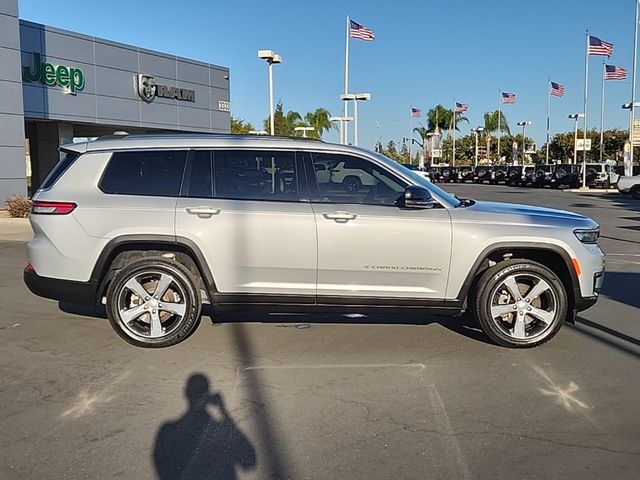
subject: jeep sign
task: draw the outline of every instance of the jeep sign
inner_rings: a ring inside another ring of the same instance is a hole
[[[139,97],[146,102],[150,103],[157,97],[173,99],[183,101],[195,102],[195,90],[189,89],[179,88],[156,83],[154,77],[144,74],[138,74],[136,77],[136,91]]]
[[[33,67],[23,66],[22,79],[27,82],[39,82],[47,86],[53,86],[57,85],[66,89],[73,95],[84,88],[85,80],[84,75],[81,69],[60,65],[56,66],[47,62],[41,62],[40,52],[33,52]]]

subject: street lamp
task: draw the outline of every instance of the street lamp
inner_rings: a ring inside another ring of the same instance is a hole
[[[521,122],[517,122],[517,126],[521,126],[523,130],[522,134],[523,138],[522,145],[522,165],[524,166],[526,162],[525,161],[525,157],[526,143],[525,138],[526,140],[525,134],[525,130],[527,125],[531,125],[531,121],[523,121]]]
[[[585,114],[581,113],[576,113],[568,116],[569,119],[574,119],[575,121],[574,132],[574,158],[573,163],[577,165],[577,142],[578,122],[579,118],[583,118]],[[584,149],[584,144],[583,147]]]
[[[315,127],[307,126],[298,126],[300,127],[296,127],[293,129],[297,132],[302,132],[302,136],[305,138],[307,138],[307,132],[310,132],[315,130]]]
[[[271,50],[258,50],[258,57],[267,61],[268,65],[269,83],[269,95],[270,117],[270,135],[274,136],[274,117],[273,94],[273,74],[272,70],[273,64],[278,64],[282,63],[282,59],[280,55],[277,54]]]
[[[371,93],[358,93],[356,94],[342,94],[339,98],[343,101],[354,101],[354,145],[358,147],[358,101],[367,101],[371,100]]]
[[[482,132],[484,131],[484,127],[479,126],[474,129],[471,129],[475,136],[475,167],[479,166],[478,165],[478,135]]]
[[[342,144],[346,144],[346,139],[344,133],[344,126],[345,122],[352,121],[354,117],[342,116],[333,116],[329,118],[330,122],[339,122],[340,124],[339,133],[340,131],[340,143]]]

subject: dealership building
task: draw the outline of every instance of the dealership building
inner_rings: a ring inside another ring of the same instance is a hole
[[[227,68],[89,36],[18,19],[18,0],[1,0],[0,5],[0,209],[8,196],[35,190],[59,159],[58,147],[75,139],[91,138],[123,131],[131,133],[166,132],[193,132],[226,133],[230,132],[229,93],[229,72]]]

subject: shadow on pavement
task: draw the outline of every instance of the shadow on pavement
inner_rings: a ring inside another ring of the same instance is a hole
[[[612,347],[636,358],[640,359],[640,348],[636,348],[636,346],[640,347],[640,341],[636,339],[594,322],[578,317],[576,325],[566,324],[565,325],[575,331],[583,335],[596,340],[608,346]]]
[[[635,308],[640,308],[640,294],[637,287],[640,286],[640,273],[630,272],[610,271],[606,271],[605,278],[601,294],[611,299]]]
[[[154,462],[159,480],[180,479],[200,479],[233,480],[237,478],[237,469],[248,470],[256,466],[256,453],[248,438],[240,431],[227,411],[221,394],[210,392],[208,378],[202,374],[194,374],[189,379],[185,388],[185,393],[189,406],[187,412],[177,420],[165,423],[159,430],[156,438],[154,450]],[[208,408],[213,409],[214,415],[209,414]]]

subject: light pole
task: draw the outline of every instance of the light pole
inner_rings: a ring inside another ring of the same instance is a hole
[[[470,130],[474,133],[475,139],[475,167],[479,166],[478,165],[478,139],[479,133],[483,132],[484,128],[480,126]]]
[[[272,70],[273,64],[278,64],[282,63],[282,59],[280,55],[277,54],[271,50],[258,50],[258,57],[267,61],[268,65],[269,85],[269,96],[270,118],[270,135],[273,136],[274,134],[274,116],[273,93],[273,72]]]
[[[303,138],[307,138],[307,132],[310,132],[315,130],[315,127],[307,126],[298,126],[300,127],[296,127],[293,129],[297,132],[302,132],[302,136]]]
[[[576,113],[568,116],[569,119],[574,119],[575,121],[574,132],[574,156],[573,163],[577,165],[577,140],[578,124],[579,118],[583,118],[585,114],[581,113]]]
[[[633,141],[634,119],[633,119],[635,107],[636,108],[640,106],[640,102],[636,101],[637,102],[633,102],[633,109],[632,107],[632,103],[627,103],[623,104],[621,108],[629,110],[630,120],[629,119],[630,127],[629,141],[630,147],[629,155],[630,160],[629,162],[625,161],[625,176],[629,176],[632,175],[633,156],[633,152],[634,148]]]
[[[346,141],[344,133],[344,126],[346,122],[353,120],[353,117],[343,116],[333,116],[328,119],[332,122],[339,122],[340,126],[339,130],[340,134],[340,143],[342,144],[346,144]]]
[[[354,145],[358,147],[358,101],[367,101],[371,100],[371,93],[358,93],[356,94],[342,94],[339,98],[343,101],[354,101]],[[345,141],[346,144],[346,138]]]
[[[525,149],[526,151],[525,130],[527,125],[531,125],[531,121],[523,121],[521,122],[517,122],[517,125],[522,127],[522,134],[523,138],[522,143],[522,165],[525,165]]]

